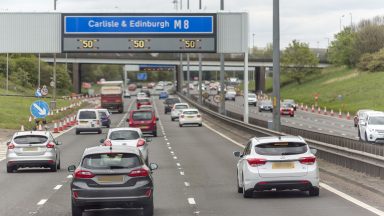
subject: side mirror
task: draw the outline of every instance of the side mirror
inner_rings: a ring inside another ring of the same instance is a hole
[[[100,143],[104,143],[105,139],[100,139],[99,143],[100,141]]]
[[[156,121],[159,121],[159,119],[160,118],[156,117]]]
[[[76,166],[74,165],[70,165],[70,167],[69,165],[67,169],[68,171],[69,172],[74,172],[76,170]]]
[[[58,141],[57,140],[56,145],[62,145],[64,144],[60,141]]]
[[[151,163],[150,162],[149,167],[151,171],[158,169],[158,165],[155,163]]]
[[[241,155],[240,151],[236,151],[232,153],[234,154],[233,155],[236,157],[241,157]]]
[[[129,122],[129,118],[128,119],[127,117],[126,122]]]
[[[151,142],[153,140],[150,138],[145,138],[146,142]]]
[[[310,150],[313,155],[316,155],[317,151],[317,149],[311,148]]]

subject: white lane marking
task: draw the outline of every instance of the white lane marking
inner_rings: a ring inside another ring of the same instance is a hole
[[[184,176],[186,174],[182,171],[180,171],[180,175]]]
[[[165,139],[168,137],[164,136]]]
[[[343,133],[342,136],[346,136],[347,135]]]
[[[70,179],[74,177],[72,175],[68,175],[66,178]]]
[[[331,133],[335,133],[333,131],[329,131]]]
[[[190,185],[190,183],[188,182],[184,182],[184,185],[187,187],[191,186]]]
[[[165,137],[165,141],[168,141],[167,137],[166,139]]]
[[[165,144],[170,145],[170,143],[168,142]]]
[[[173,159],[177,160],[177,157],[175,156],[174,155]]]
[[[297,123],[293,122],[291,123],[294,125]]]
[[[47,199],[43,199],[41,200],[36,204],[39,205],[44,205],[47,201]]]
[[[331,187],[321,182],[320,181],[320,186],[329,191],[351,202],[359,206],[376,214],[380,216],[384,216],[384,212],[377,209],[352,197]],[[244,146],[223,134],[205,124],[204,123],[205,127],[206,127],[217,134],[228,140],[234,144],[244,148]]]
[[[320,186],[325,189],[347,200],[369,211],[375,214],[380,216],[384,216],[384,212],[371,206],[344,193],[324,183],[320,183]]]
[[[304,125],[302,124],[298,125],[302,127]]]
[[[172,156],[173,155],[176,154],[172,151],[170,152]]]
[[[320,128],[317,129],[320,131],[322,131],[322,129]]]
[[[59,190],[62,186],[63,185],[58,185],[54,187],[54,190]]]
[[[196,205],[195,199],[193,198],[188,198],[188,203],[191,205]]]
[[[171,150],[173,148],[169,146],[168,149]]]
[[[176,163],[176,164],[179,168],[181,165],[180,163]]]

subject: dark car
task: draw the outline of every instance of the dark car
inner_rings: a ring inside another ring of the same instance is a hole
[[[164,109],[164,113],[167,114],[169,112],[171,112],[172,108],[175,103],[179,103],[181,102],[179,98],[167,98],[166,100],[165,98],[164,105],[165,105]]]
[[[81,216],[84,211],[90,209],[98,209],[125,208],[129,207],[134,208],[143,208],[143,216],[152,216],[154,211],[153,196],[153,179],[151,175],[152,170],[157,169],[157,165],[152,163],[147,166],[144,161],[142,156],[140,150],[134,147],[120,146],[96,146],[98,147],[87,148],[84,152],[79,166],[72,165],[68,167],[68,171],[73,172],[73,176],[71,184],[72,216]]]
[[[102,126],[106,126],[104,127],[110,128],[111,122],[111,115],[107,109],[98,109],[98,111],[99,113]]]
[[[266,111],[273,112],[273,108],[272,103],[271,101],[261,101],[259,102],[258,103],[258,110],[259,112]]]
[[[155,111],[151,110],[132,110],[130,113],[129,117],[126,122],[129,122],[129,127],[140,128],[143,133],[148,134],[152,134],[155,138],[157,135],[157,123],[158,119],[155,114]]]

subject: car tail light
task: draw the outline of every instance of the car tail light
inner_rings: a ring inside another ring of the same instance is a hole
[[[111,140],[108,139],[103,142],[103,146],[112,146],[112,144]]]
[[[248,158],[247,161],[250,166],[255,167],[266,164],[267,160],[266,159],[256,158]]]
[[[128,174],[128,176],[133,177],[146,177],[150,174],[149,173],[146,169],[140,168],[141,169],[137,169],[132,171]]]
[[[74,174],[74,178],[77,179],[89,179],[94,177],[95,176],[92,172],[84,170],[76,170]]]
[[[294,111],[294,108],[289,109],[292,111]]]
[[[8,149],[14,149],[15,147],[16,146],[12,143],[11,142],[8,146]]]
[[[78,199],[78,192],[77,191],[73,191],[72,195],[74,199]]]
[[[49,143],[45,146],[48,148],[54,148],[55,145],[53,143]]]
[[[150,197],[152,193],[152,189],[148,189],[145,193],[146,198],[147,197]]]
[[[312,156],[308,156],[310,157],[304,157],[299,159],[299,162],[302,164],[309,165],[313,165],[316,161],[316,157]]]
[[[120,99],[116,99],[115,102],[120,103],[122,101]]]
[[[145,140],[141,139],[139,139],[137,143],[137,147],[141,147],[141,146],[145,145]]]
[[[184,115],[180,115],[180,118],[184,118]]]

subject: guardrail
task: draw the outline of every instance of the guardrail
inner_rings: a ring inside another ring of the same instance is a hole
[[[305,139],[310,146],[318,149],[318,156],[323,159],[330,162],[353,170],[384,179],[384,157],[365,152],[336,145],[305,138]],[[243,129],[257,136],[279,136],[288,134],[293,135],[297,135],[299,134],[282,133],[271,130],[258,125],[246,124],[242,121],[238,119],[241,115],[237,113],[226,112],[228,116],[222,115],[217,112],[217,107],[212,104],[205,104],[207,107],[200,105],[194,100],[190,99],[179,93],[178,96],[188,102],[205,114],[209,115],[221,121],[226,124]],[[329,135],[321,134],[325,137]],[[253,121],[262,121],[257,119]]]

